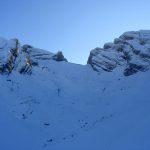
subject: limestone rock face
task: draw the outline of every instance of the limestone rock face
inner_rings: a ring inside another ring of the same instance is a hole
[[[62,52],[58,52],[57,54],[54,54],[50,52],[43,50],[35,48],[29,45],[25,45],[21,46],[18,39],[7,40],[2,38],[0,38],[0,74],[9,74],[13,71],[17,71],[22,74],[31,74],[32,72],[33,67],[37,67],[41,64],[45,63],[51,60],[60,61],[67,61],[63,55]]]
[[[18,40],[16,39],[8,40],[1,38],[0,39],[0,73],[12,73],[10,72],[14,69],[15,65],[15,61],[18,56],[19,52],[20,45]]]
[[[96,48],[90,52],[90,55],[88,59],[88,64],[90,64],[94,70],[98,71],[99,72],[106,71],[110,72],[117,68],[118,67],[122,67],[124,75],[127,76],[131,75],[140,71],[145,71],[149,69],[150,67],[150,31],[146,30],[139,30],[141,31],[136,31],[126,32],[118,38],[115,39],[113,43],[106,43],[103,48]]]
[[[58,51],[52,58],[57,61],[66,61],[68,60],[64,57],[62,52],[60,51]]]

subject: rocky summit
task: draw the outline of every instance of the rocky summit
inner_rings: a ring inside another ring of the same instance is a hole
[[[144,72],[148,70],[150,66],[150,31],[148,30],[139,30],[141,31],[136,31],[126,32],[120,36],[121,37],[115,39],[113,43],[107,43],[101,48],[98,47],[94,49],[90,52],[90,55],[87,62],[91,67],[92,65],[93,70],[97,71],[101,73],[104,71],[111,72],[118,68],[122,70],[124,75],[127,76],[134,74],[140,71]],[[43,62],[47,62],[47,64],[50,60],[61,61],[66,61],[67,63],[67,60],[63,55],[61,51],[58,51],[58,53],[54,54],[48,51],[42,50],[29,45],[23,45],[22,47],[18,39],[14,39],[8,40],[1,38],[0,39],[0,73],[3,74],[9,74],[13,71],[17,71],[21,74],[31,74],[34,67],[43,67]]]
[[[36,66],[40,66],[42,62],[47,61],[53,60],[60,61],[67,61],[64,57],[61,51],[58,51],[58,53],[54,54],[50,52],[35,48],[29,45],[25,45],[21,46],[19,40],[17,39],[5,40],[7,39],[0,38],[0,73],[3,74],[9,74],[13,71],[17,71],[21,74],[31,74],[32,72],[32,68]]]
[[[95,71],[101,72],[104,70],[110,72],[114,70],[119,67],[123,70],[123,75],[128,76],[134,74],[140,71],[145,71],[149,69],[150,65],[150,31],[148,30],[139,30],[141,31],[136,31],[126,32],[120,36],[121,37],[115,39],[113,43],[106,43],[102,49],[98,47],[92,50],[89,57],[88,62],[92,67]]]

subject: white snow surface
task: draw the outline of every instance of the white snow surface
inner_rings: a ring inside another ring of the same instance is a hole
[[[97,150],[101,149],[106,150],[140,150],[146,150],[150,148],[149,139],[150,132],[149,127],[150,122],[149,111],[150,104],[149,99],[150,95],[149,91],[150,85],[148,81],[150,72],[141,73],[128,77],[126,77],[121,74],[119,69],[112,73],[106,73],[99,75],[88,66],[84,66],[72,64],[65,62],[59,62],[51,61],[46,69],[35,68],[32,75],[21,75],[15,72],[8,76],[0,76],[0,83],[1,89],[0,93],[1,97],[0,108],[0,145],[1,149],[6,150],[14,149],[15,150],[40,150],[44,149],[53,150],[73,150],[92,149]]]
[[[0,150],[85,150],[150,150],[150,131],[149,127],[150,123],[150,118],[149,114],[150,110],[150,82],[148,82],[150,75],[150,71],[142,72],[126,77],[122,73],[122,67],[118,67],[113,70],[113,72],[104,72],[100,74],[94,71],[90,65],[80,65],[69,63],[64,61],[58,62],[51,59],[41,60],[38,59],[39,65],[32,68],[32,74],[21,74],[15,70],[8,74],[4,75],[0,74]],[[5,43],[0,39],[1,46]],[[41,49],[39,53],[43,53]]]

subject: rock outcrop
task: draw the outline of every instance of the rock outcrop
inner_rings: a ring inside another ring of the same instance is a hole
[[[59,52],[55,54],[51,53],[47,51],[35,48],[29,45],[25,45],[21,46],[18,39],[7,40],[2,38],[0,38],[0,74],[10,74],[13,70],[17,71],[22,74],[31,74],[32,72],[32,68],[36,66],[38,67],[42,62],[51,61],[49,60],[62,61],[67,61],[63,55],[62,52]]]
[[[0,38],[0,73],[9,73],[14,69],[15,65],[15,61],[19,54],[20,45],[18,40],[17,39],[7,40],[6,40],[2,38]]]
[[[103,48],[96,48],[93,50],[91,52],[87,63],[91,65],[93,69],[99,72],[103,71],[104,70],[110,72],[111,72],[116,68],[121,66],[124,71],[124,75],[127,76],[131,75],[138,72],[139,71],[145,71],[149,69],[150,67],[150,31],[144,30],[139,30],[141,31],[136,31],[126,32],[122,35],[119,38],[115,39],[113,43],[106,43]]]

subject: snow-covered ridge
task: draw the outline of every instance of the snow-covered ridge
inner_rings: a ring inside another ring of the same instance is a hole
[[[120,67],[120,70],[123,70],[123,75],[128,76],[137,73],[137,72],[142,71],[142,72],[147,71],[150,67],[150,31],[148,30],[139,30],[141,31],[136,31],[126,32],[118,38],[115,39],[113,43],[106,43],[103,48],[96,48],[91,51],[88,60],[88,64],[90,64],[95,71],[101,72],[106,71],[111,72],[115,69],[119,67]],[[16,71],[22,74],[31,74],[33,69],[33,68],[38,67],[42,68],[43,67],[47,67],[47,66],[51,60],[60,61],[67,61],[67,60],[60,51],[56,54],[43,50],[35,48],[29,45],[23,45],[22,47],[18,39],[14,39],[8,40],[1,38],[0,39],[0,74],[9,74],[13,71]]]
[[[100,72],[104,70],[110,72],[114,70],[114,69],[118,67],[122,67],[124,75],[127,76],[131,75],[139,71],[145,71],[149,69],[150,65],[150,31],[148,30],[139,30],[141,31],[136,31],[126,32],[118,38],[115,39],[113,43],[106,43],[103,48],[95,48],[95,49],[91,51],[88,61],[88,65],[89,63],[93,68],[95,70]]]
[[[13,71],[17,71],[22,74],[22,73],[26,74],[31,74],[32,72],[32,68],[36,66],[39,66],[44,62],[52,60],[61,61],[67,61],[64,57],[62,53],[60,51],[56,54],[51,53],[47,51],[35,48],[29,45],[25,45],[21,46],[19,40],[17,39],[5,40],[7,39],[0,38],[0,73],[3,74],[8,74],[12,72]]]

